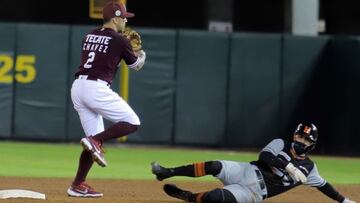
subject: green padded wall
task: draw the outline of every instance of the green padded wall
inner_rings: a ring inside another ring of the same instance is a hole
[[[281,35],[251,34],[235,34],[232,36],[231,51],[231,60],[229,74],[229,91],[228,112],[227,127],[228,131],[226,139],[226,145],[233,147],[262,147],[272,139],[278,136],[279,115],[280,83]]]
[[[6,78],[13,75],[13,71],[14,65],[11,70],[5,70],[6,66],[8,66],[4,61],[0,61],[0,113],[0,137],[10,137],[11,135],[12,106],[13,100],[12,101],[13,93],[13,83],[6,82]],[[14,60],[15,51],[16,35],[16,25],[12,24],[0,23],[0,55],[5,55],[6,58],[10,57]]]
[[[76,111],[73,107],[73,102],[72,104],[70,93],[72,84],[75,78],[74,75],[78,68],[80,64],[81,45],[82,39],[86,33],[95,28],[91,26],[71,26],[70,47],[70,52],[69,61],[70,59],[67,75],[67,80],[68,80],[66,93],[67,95],[67,130],[66,139],[70,141],[77,141],[84,137],[84,132],[78,115]]]
[[[229,35],[222,33],[214,33],[195,31],[179,31],[178,46],[177,73],[176,98],[175,144],[221,145],[225,130],[226,94],[226,87],[229,47]]]
[[[18,34],[17,51],[18,55],[35,55],[36,59],[35,66],[37,73],[34,81],[27,84],[17,83],[16,88],[15,119],[15,138],[21,138],[41,139],[50,140],[65,140],[65,112],[66,98],[68,90],[66,88],[68,60],[69,30],[69,26],[52,25],[18,24]]]
[[[132,143],[151,143],[217,146],[241,148],[259,148],[275,137],[290,138],[296,124],[304,120],[310,120],[316,123],[321,131],[316,153],[359,155],[360,130],[357,126],[357,119],[360,112],[360,101],[358,81],[360,77],[360,60],[356,60],[360,53],[360,37],[304,37],[287,35],[236,33],[230,34],[183,30],[179,31],[163,29],[137,29],[143,37],[143,47],[147,54],[147,60],[143,69],[138,72],[130,69],[129,104],[139,116],[142,124],[138,132],[129,136],[128,141]],[[0,61],[0,138],[60,141],[78,141],[84,134],[77,114],[70,99],[70,90],[80,59],[80,45],[82,38],[94,26],[67,26],[43,24],[22,24],[0,23],[0,55],[4,55],[13,62],[9,70],[5,70],[4,65]],[[111,88],[119,92],[119,73]],[[34,80],[27,80],[33,67],[37,72]],[[14,75],[17,82],[3,82]]]
[[[337,154],[356,155],[360,154],[360,130],[358,126],[358,119],[360,112],[360,98],[359,94],[360,90],[359,82],[360,76],[360,62],[358,58],[360,54],[360,39],[357,37],[338,37],[331,40],[329,45],[331,64],[331,80],[332,82],[329,88],[331,88],[331,94],[328,98],[328,102],[331,103],[331,122],[329,125],[329,132],[323,140],[326,141],[329,150],[325,153],[332,154]]]
[[[348,64],[348,71],[349,75],[348,80],[342,82],[348,85],[347,91],[347,95],[346,100],[348,101],[348,105],[349,119],[347,119],[348,125],[349,126],[348,133],[341,132],[341,128],[336,130],[340,134],[334,134],[334,142],[339,151],[347,154],[352,156],[360,154],[360,134],[359,121],[360,109],[360,71],[360,62],[359,58],[360,54],[360,37],[349,38],[353,46],[345,46],[346,50],[350,56],[347,61],[343,61],[343,65],[338,67],[333,67],[337,71],[342,68],[344,68],[344,64]],[[336,79],[337,74],[334,75],[334,80],[338,84],[340,81]],[[336,121],[331,126],[335,128],[339,128],[339,126],[336,126]],[[339,146],[338,135],[341,135],[341,143]]]
[[[130,70],[129,104],[138,115],[142,123],[140,129],[134,134],[127,137],[130,142],[153,143],[170,143],[173,130],[174,118],[174,109],[175,75],[176,33],[174,30],[150,29],[135,29],[142,35],[143,47],[147,54],[147,58],[144,67],[139,71]]]
[[[328,37],[311,37],[291,36],[285,35],[283,41],[283,63],[281,83],[281,100],[280,104],[281,110],[281,123],[280,131],[282,136],[290,139],[298,123],[304,121],[309,121],[314,122],[320,130],[325,123],[326,123],[328,118],[324,117],[321,117],[321,112],[326,113],[327,98],[326,85],[329,69],[326,63],[325,51],[328,41]]]

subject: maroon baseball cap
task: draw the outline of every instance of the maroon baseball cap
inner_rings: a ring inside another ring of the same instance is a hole
[[[103,8],[103,19],[105,20],[109,20],[114,17],[129,18],[134,17],[135,14],[130,12],[127,12],[124,4],[112,1],[109,1]]]

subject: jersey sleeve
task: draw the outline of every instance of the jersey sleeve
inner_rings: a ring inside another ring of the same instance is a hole
[[[326,184],[326,180],[320,176],[320,175],[317,168],[316,164],[315,163],[313,168],[314,169],[312,169],[307,177],[307,182],[304,184],[309,185],[313,187],[321,187],[325,185]]]
[[[261,152],[269,152],[276,156],[284,149],[285,144],[283,139],[275,139],[271,141],[268,145],[263,148]]]

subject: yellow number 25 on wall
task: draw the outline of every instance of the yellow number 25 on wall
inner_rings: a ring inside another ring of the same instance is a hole
[[[35,80],[36,76],[36,72],[35,65],[36,59],[34,55],[19,55],[16,57],[15,66],[15,80],[20,83],[24,83],[24,84],[33,82]],[[14,66],[14,61],[12,57],[8,55],[1,55],[0,53],[0,83],[7,84],[9,84],[13,82],[13,76],[11,72],[11,71]]]

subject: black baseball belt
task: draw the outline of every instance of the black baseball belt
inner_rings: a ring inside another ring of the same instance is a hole
[[[263,195],[262,193],[263,200],[266,199],[267,196],[268,195],[263,193],[266,192],[266,185],[263,177],[259,169],[255,169],[256,177],[257,175],[258,182],[260,186],[261,191],[262,189]]]

